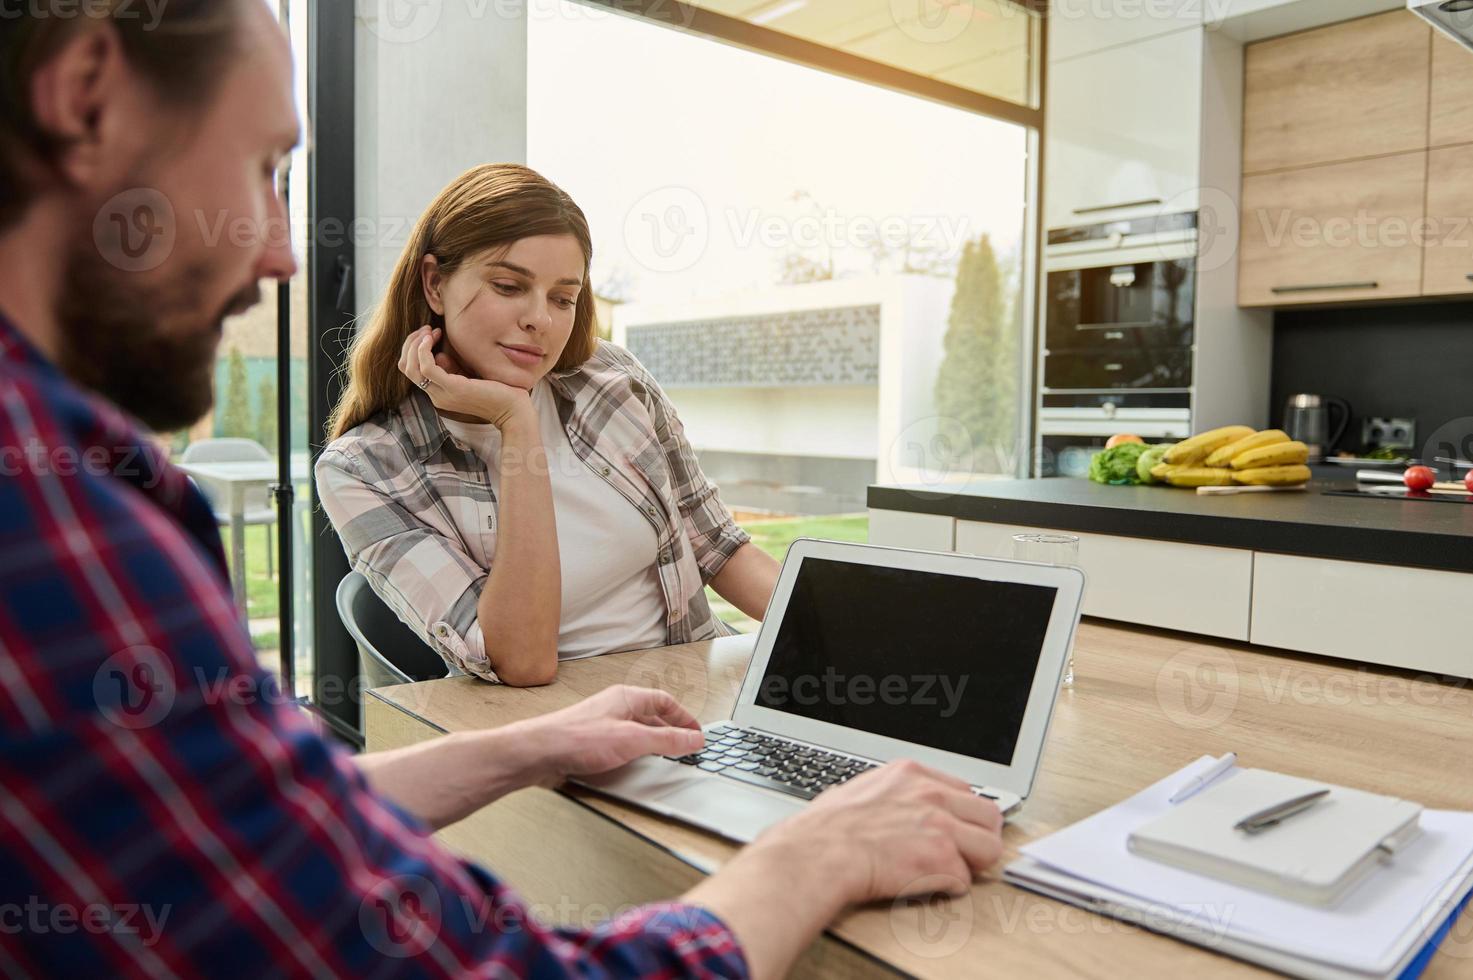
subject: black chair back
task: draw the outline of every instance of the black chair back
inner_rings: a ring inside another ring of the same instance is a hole
[[[359,647],[361,668],[370,688],[445,677],[449,673],[445,661],[413,630],[399,619],[392,609],[380,600],[362,574],[354,571],[343,578],[336,592],[336,603],[341,620]]]

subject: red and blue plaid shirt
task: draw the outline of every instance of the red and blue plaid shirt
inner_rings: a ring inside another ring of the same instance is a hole
[[[203,498],[124,414],[69,382],[0,317],[0,976],[394,975],[609,976],[746,975],[736,938],[710,912],[681,904],[642,908],[588,931],[546,927],[495,877],[450,855],[429,837],[427,828],[370,789],[348,753],[320,737],[259,666],[232,601],[216,522]]]

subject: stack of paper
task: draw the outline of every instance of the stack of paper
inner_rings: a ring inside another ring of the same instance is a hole
[[[1005,870],[1005,878],[1015,884],[1292,975],[1329,980],[1357,980],[1414,976],[1431,943],[1473,890],[1473,813],[1424,810],[1421,836],[1332,908],[1308,906],[1182,870],[1132,854],[1126,845],[1130,832],[1171,809],[1167,799],[1178,787],[1212,765],[1211,757],[1205,757],[1122,803],[1020,849],[1024,856]]]

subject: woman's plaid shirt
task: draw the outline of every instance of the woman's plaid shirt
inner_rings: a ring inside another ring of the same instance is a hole
[[[426,395],[415,390],[403,403],[352,429],[325,449],[315,469],[319,499],[337,530],[351,563],[405,622],[422,635],[452,667],[491,680],[498,679],[487,661],[484,633],[498,625],[478,622],[477,603],[494,557],[498,523],[497,504],[486,462],[452,438]],[[712,612],[703,589],[749,536],[739,527],[700,468],[672,403],[643,365],[623,348],[601,341],[594,355],[579,368],[548,374],[565,431],[576,456],[644,514],[656,531],[658,575],[667,608],[667,642],[673,644],[705,639],[731,632]]]

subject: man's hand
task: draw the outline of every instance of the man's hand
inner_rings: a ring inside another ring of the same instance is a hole
[[[526,739],[538,767],[533,777],[538,785],[553,786],[571,776],[592,775],[607,772],[645,755],[681,756],[701,750],[705,739],[695,718],[669,694],[659,690],[617,685],[572,706],[516,725],[518,737]]]
[[[797,956],[845,906],[869,901],[935,893],[961,894],[1002,855],[1001,815],[994,803],[975,796],[962,780],[904,760],[881,768],[819,795],[803,811],[767,831],[716,874],[688,893],[684,900],[710,909],[738,936],[754,977],[784,976]]]
[[[900,761],[869,772],[822,794],[798,814],[768,831],[751,848],[804,849],[825,840],[844,844],[842,884],[846,901],[852,904],[936,891],[935,884],[944,880],[951,885],[943,890],[958,895],[968,890],[975,876],[994,864],[1002,853],[1002,814],[992,801],[976,796],[964,781],[911,761]]]

